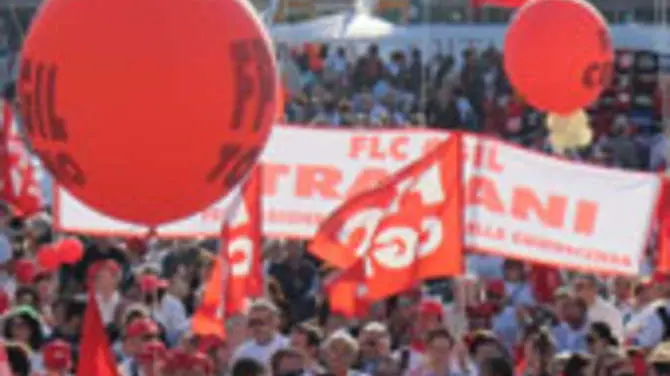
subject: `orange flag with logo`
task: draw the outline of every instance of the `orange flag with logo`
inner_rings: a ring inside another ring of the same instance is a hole
[[[101,376],[118,376],[118,370],[109,342],[95,295],[94,290],[90,289],[89,295],[83,320],[82,335],[77,372],[77,376],[88,376],[92,375]]]
[[[261,166],[257,166],[243,186],[242,199],[224,226],[221,252],[223,257],[229,265],[230,273],[227,284],[226,299],[226,314],[231,315],[245,312],[249,298],[261,296],[264,292],[264,281],[261,261],[262,243],[261,235],[262,231]]]
[[[369,306],[365,292],[365,277],[363,267],[363,263],[360,261],[348,269],[333,272],[333,275],[324,282],[325,290],[329,305],[329,309],[331,313],[340,314],[348,318],[363,317],[368,311]]]
[[[431,152],[391,177],[377,187],[347,201],[325,221],[317,232],[309,249],[314,255],[341,269],[348,269],[362,259],[368,300],[375,301],[408,290],[419,281],[426,279],[461,275],[463,266],[463,209],[462,164],[463,158],[462,135],[456,133]]]
[[[226,339],[225,322],[225,297],[228,269],[225,260],[218,255],[213,266],[199,305],[192,318],[191,325],[191,329],[194,334],[204,336],[209,336],[213,335],[222,339]]]
[[[261,168],[257,166],[242,185],[238,193],[238,201],[232,204],[222,228],[220,250],[207,283],[199,306],[192,319],[192,329],[195,334],[206,335],[216,335],[222,339],[226,337],[225,328],[225,318],[232,315],[245,312],[248,299],[259,296],[263,294],[264,286],[261,258],[262,241],[261,236],[262,223],[261,190]]]

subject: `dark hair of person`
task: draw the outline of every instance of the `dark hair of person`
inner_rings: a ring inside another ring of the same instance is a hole
[[[24,347],[20,345],[16,344],[11,344],[9,343],[5,345],[9,366],[14,376],[29,376],[31,373],[31,365],[29,355]]]
[[[437,328],[430,331],[426,334],[426,343],[430,343],[437,339],[442,338],[448,339],[452,345],[454,342],[454,340],[450,332],[445,328]]]
[[[311,347],[316,347],[318,348],[321,344],[323,337],[321,330],[317,327],[308,323],[299,323],[295,328],[296,332],[304,335],[307,339],[307,344]]]
[[[272,357],[270,362],[271,366],[272,374],[277,375],[281,373],[279,368],[281,363],[283,359],[288,358],[298,358],[302,359],[303,355],[297,350],[293,348],[286,348],[278,350],[274,353]]]
[[[266,376],[266,370],[263,364],[253,359],[247,358],[242,358],[235,362],[232,368],[231,372],[231,376]]]
[[[607,323],[601,322],[595,322],[591,324],[590,333],[596,336],[604,341],[608,344],[612,346],[619,346],[618,340],[614,336],[612,332],[611,328]]]
[[[495,357],[484,360],[480,370],[480,375],[485,376],[514,376],[514,372],[512,366],[508,360],[502,357]]]
[[[26,343],[32,351],[39,351],[40,347],[41,347],[44,340],[44,336],[42,332],[41,324],[33,318],[27,315],[23,314],[13,316],[9,316],[5,319],[3,335],[6,339],[15,340],[11,335],[11,328],[14,324],[14,319],[20,318],[25,321],[27,325],[31,328],[31,335],[28,343]]]
[[[553,353],[555,349],[555,345],[552,337],[549,331],[544,327],[542,327],[535,336],[532,341],[532,345],[535,350],[542,356],[549,356]]]
[[[32,306],[36,308],[40,306],[40,300],[37,291],[34,286],[30,285],[21,286],[16,289],[15,294],[15,300],[20,301],[24,295],[29,295],[32,301]]]
[[[580,353],[573,353],[570,357],[565,364],[563,371],[565,375],[579,375],[583,374],[583,370],[589,365],[592,359],[589,355]]]

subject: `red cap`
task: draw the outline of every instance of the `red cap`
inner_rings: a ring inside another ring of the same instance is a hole
[[[192,360],[193,367],[198,369],[202,371],[207,374],[213,373],[214,369],[214,365],[212,360],[207,356],[201,352],[197,352],[191,356]]]
[[[438,302],[433,300],[425,300],[420,302],[419,309],[419,315],[424,316],[435,316],[440,320],[443,318],[444,312],[442,305]]]
[[[31,284],[34,280],[38,272],[38,265],[34,261],[27,259],[20,259],[15,262],[14,270],[17,281],[21,284]]]
[[[148,318],[138,318],[131,321],[127,326],[125,332],[125,337],[138,337],[151,334],[151,335],[155,335],[159,334],[159,329],[157,324],[152,320]]]
[[[505,297],[505,285],[504,281],[500,280],[492,280],[487,283],[487,285],[486,290],[488,295],[493,295],[501,297]]]
[[[137,358],[138,363],[142,365],[155,363],[157,360],[165,359],[167,352],[165,345],[161,341],[155,340],[145,343],[141,348]]]
[[[61,340],[55,340],[45,345],[42,351],[44,367],[48,370],[55,371],[65,371],[70,369],[72,364],[72,351],[71,347],[68,343]]]
[[[153,275],[143,275],[139,278],[139,282],[140,290],[144,293],[151,293],[155,292],[159,289],[168,287],[168,282]]]
[[[107,270],[116,275],[118,275],[121,271],[119,264],[115,260],[109,259],[97,261],[90,266],[89,271],[89,275],[92,276],[103,270]]]

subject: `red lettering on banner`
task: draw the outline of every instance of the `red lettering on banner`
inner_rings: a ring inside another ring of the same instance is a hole
[[[389,174],[387,170],[379,168],[369,168],[361,171],[356,177],[350,188],[348,190],[345,197],[351,197],[368,189],[372,188],[380,182],[388,177]]]
[[[279,182],[280,177],[284,176],[289,174],[290,170],[289,166],[281,164],[263,163],[263,182],[262,189],[263,195],[268,196],[273,196],[277,194],[277,189]]]
[[[583,200],[579,200],[577,204],[577,208],[576,213],[574,224],[574,231],[577,233],[587,235],[592,235],[594,232],[598,209],[598,204],[594,202],[590,201]]]
[[[502,196],[497,183],[496,179],[478,174],[473,174],[466,183],[465,199],[468,206],[479,206],[491,213],[510,216],[517,220],[526,221],[535,221],[549,228],[568,230],[581,235],[592,235],[595,231],[598,212],[598,206],[596,202],[554,194],[540,196],[529,186],[512,186],[510,196]],[[278,193],[279,184],[290,184],[296,197],[307,199],[315,198],[340,201],[371,188],[388,177],[389,172],[382,168],[369,168],[360,170],[350,185],[345,185],[343,173],[335,167],[326,165],[305,165],[295,166],[265,163],[264,168],[264,196],[272,196]],[[505,167],[498,162],[496,148],[483,148],[477,161],[488,170],[499,172]],[[217,218],[222,214],[209,211],[203,215],[206,220]]]
[[[342,173],[336,168],[323,165],[321,166],[312,165],[308,166],[298,166],[297,171],[296,195],[300,197],[311,197],[318,196],[325,199],[336,199],[340,198],[337,189],[342,180]]]
[[[427,153],[431,151],[436,147],[443,142],[444,142],[444,138],[429,138],[425,143],[423,147],[423,153]]]
[[[593,234],[597,218],[598,205],[590,201],[579,200],[575,204],[575,216],[570,226],[566,225],[567,210],[569,203],[569,198],[561,195],[549,195],[546,199],[546,203],[529,187],[520,186],[513,188],[509,208],[506,208],[504,200],[501,196],[494,180],[476,174],[469,179],[466,192],[466,204],[473,206],[479,205],[490,212],[498,214],[509,214],[519,220],[528,221],[532,220],[531,213],[535,216],[540,223],[549,228],[562,229],[569,227],[575,232],[586,235]]]
[[[379,136],[354,136],[351,138],[348,156],[353,159],[367,158],[374,160],[380,160],[393,159],[397,161],[403,161],[408,159],[407,148],[409,144],[409,136],[400,136],[389,138],[383,138]]]
[[[501,214],[504,214],[505,210],[501,197],[498,194],[498,190],[493,180],[482,176],[474,176],[470,178],[467,186],[468,188],[466,194],[466,203],[473,206],[480,205],[485,207],[488,211]]]
[[[472,157],[473,164],[476,169],[484,169],[488,170],[492,172],[499,173],[503,172],[504,166],[500,162],[498,156],[498,147],[494,145],[485,145],[478,143],[475,148],[474,153]],[[468,157],[466,154],[466,158]]]
[[[529,220],[532,213],[544,224],[548,227],[559,229],[563,228],[567,205],[567,198],[563,196],[551,195],[548,198],[546,204],[543,204],[537,194],[531,188],[521,186],[514,189],[513,194],[513,200],[512,215],[516,218],[522,220]]]

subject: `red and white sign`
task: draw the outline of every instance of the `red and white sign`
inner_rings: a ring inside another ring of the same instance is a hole
[[[568,162],[480,136],[468,135],[464,140],[467,161],[464,168],[466,219],[466,244],[470,249],[586,269],[635,274],[638,268],[638,259],[644,246],[660,187],[660,179],[655,175],[625,172]],[[448,133],[425,130],[394,130],[385,131],[320,129],[276,125],[263,155],[263,219],[265,235],[310,239],[321,222],[346,198],[378,182],[390,173],[403,167],[448,137]],[[54,196],[57,228],[65,231],[125,235],[146,233],[147,229],[114,220],[91,210],[60,189]],[[159,227],[157,233],[164,236],[218,236],[228,203],[234,200],[235,192],[213,207],[187,219]]]

